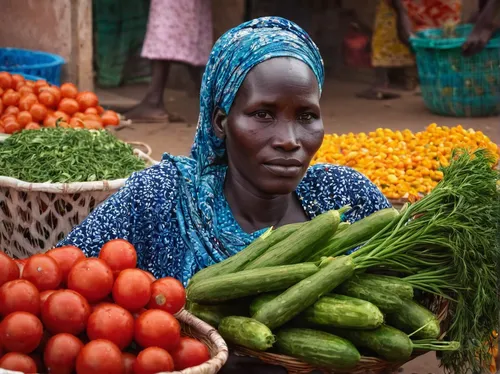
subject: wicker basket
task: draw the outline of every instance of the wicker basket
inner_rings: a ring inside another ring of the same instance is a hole
[[[215,374],[220,370],[227,360],[228,356],[228,349],[226,343],[214,328],[194,316],[185,310],[183,310],[176,315],[176,318],[180,321],[183,335],[195,338],[203,342],[208,348],[210,352],[211,358],[209,361],[195,367],[185,369],[181,371],[169,372],[163,372],[157,374]],[[23,374],[21,373],[0,369],[0,374]]]
[[[8,177],[0,177],[0,250],[15,258],[24,258],[53,247],[70,232],[72,228],[80,223],[102,202],[124,185],[126,179],[107,181],[64,183],[30,183]],[[134,153],[150,165],[157,163],[148,155],[152,152],[148,145],[141,143],[134,143]],[[144,148],[147,153],[142,152],[138,147]]]
[[[314,371],[329,374],[339,374],[343,373],[356,374],[375,374],[392,373],[407,362],[390,362],[380,359],[372,357],[362,357],[355,368],[346,371],[321,368],[315,367],[298,359],[291,357],[275,353],[254,351],[237,345],[233,350],[237,355],[255,357],[269,364],[282,366],[287,369],[289,374],[308,374]],[[425,304],[429,308],[437,314],[438,318],[442,325],[442,330],[446,331],[446,318],[448,314],[448,303],[443,299],[431,297]],[[411,357],[408,362],[427,352],[422,352]]]

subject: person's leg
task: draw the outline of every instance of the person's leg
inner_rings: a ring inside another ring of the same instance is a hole
[[[187,65],[190,77],[193,82],[195,86],[195,89],[196,95],[199,95],[201,88],[202,79],[204,70],[204,67],[189,65]]]

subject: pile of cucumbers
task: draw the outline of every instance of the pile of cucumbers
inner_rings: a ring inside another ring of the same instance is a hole
[[[440,334],[440,323],[434,314],[413,300],[413,287],[402,279],[392,276],[356,273],[350,257],[337,255],[361,245],[387,225],[399,214],[396,209],[390,208],[375,213],[351,225],[340,221],[344,209],[328,211],[305,223],[284,226],[274,230],[269,230],[238,254],[200,271],[191,279],[187,288],[187,309],[196,316],[215,327],[227,342],[254,350],[275,352],[294,357],[318,367],[337,369],[350,369],[355,367],[361,359],[360,351],[395,363],[408,361],[415,350],[458,350],[457,342],[436,342]]]

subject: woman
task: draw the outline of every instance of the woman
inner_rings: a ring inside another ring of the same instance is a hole
[[[322,60],[317,48],[307,34],[296,24],[278,17],[265,17],[242,24],[223,35],[213,48],[202,83],[198,126],[190,158],[165,154],[161,163],[131,176],[125,186],[101,205],[59,245],[76,245],[92,256],[97,255],[104,242],[116,238],[128,239],[137,249],[139,266],[152,272],[156,277],[173,276],[186,283],[195,272],[237,253],[270,227],[308,220],[323,212],[349,204],[354,208],[347,216],[348,220],[355,221],[389,205],[382,193],[364,176],[350,168],[325,164],[308,167],[311,159],[321,145],[324,133],[319,102],[324,75]]]
[[[124,114],[129,119],[141,122],[171,122],[182,121],[182,118],[167,112],[164,102],[164,93],[172,61],[186,64],[191,77],[198,91],[200,83],[202,70],[207,61],[213,42],[211,6],[211,0],[151,0],[147,30],[141,56],[152,61],[152,76],[150,85],[146,94],[141,103]]]

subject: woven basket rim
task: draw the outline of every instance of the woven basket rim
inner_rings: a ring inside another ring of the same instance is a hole
[[[85,182],[57,183],[34,183],[28,182],[15,178],[4,176],[0,176],[0,187],[4,187],[13,188],[19,191],[30,192],[61,193],[66,194],[79,193],[93,191],[103,191],[116,190],[122,187],[128,178],[124,178],[112,180]],[[134,154],[151,165],[158,163],[147,154],[138,149],[134,149]]]

